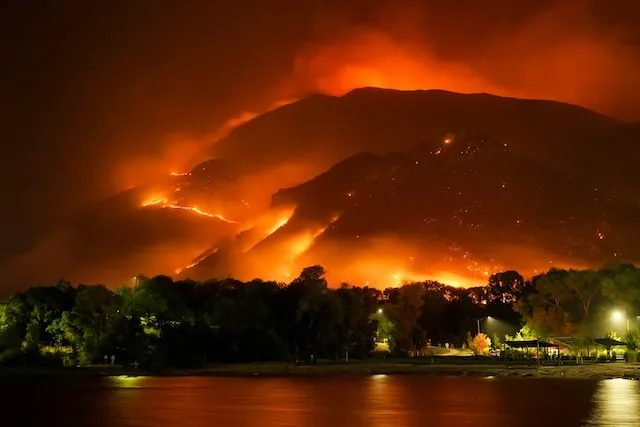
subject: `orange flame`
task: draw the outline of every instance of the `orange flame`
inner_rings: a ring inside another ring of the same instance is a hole
[[[287,224],[292,214],[292,212],[290,215],[281,219],[269,230],[268,235],[270,235],[274,233],[281,228]]]
[[[207,217],[216,218],[224,222],[232,224],[240,224],[240,222],[229,219],[218,213],[211,213],[194,206],[184,206],[176,204],[171,203],[164,197],[153,196],[142,203],[142,207],[151,207],[156,206],[161,208],[165,208],[188,211],[193,212],[199,215]]]
[[[190,264],[181,268],[179,268],[175,270],[175,274],[178,275],[185,271],[194,267],[199,264],[200,261],[195,261]]]

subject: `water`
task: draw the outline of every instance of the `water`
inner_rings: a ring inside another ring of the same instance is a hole
[[[337,427],[474,426],[564,426],[640,426],[640,382],[621,380],[592,381],[560,379],[492,379],[461,377],[381,376],[368,377],[300,378],[224,378],[198,377],[160,378],[120,378],[58,380],[44,379],[0,379],[1,426],[13,427],[50,426],[149,427],[170,426],[190,427],[297,426]]]

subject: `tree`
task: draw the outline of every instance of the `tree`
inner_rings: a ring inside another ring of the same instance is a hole
[[[521,313],[527,322],[537,326],[543,336],[571,336],[576,329],[572,308],[572,293],[567,284],[567,277],[569,272],[565,270],[552,269],[547,273],[538,277],[533,286],[534,290],[526,300],[516,305],[516,309]]]
[[[88,286],[80,285],[77,289],[74,307],[69,311],[65,311],[60,318],[53,322],[48,329],[57,335],[57,345],[64,345],[67,341],[72,345],[82,364],[89,364],[102,359],[102,355],[109,351],[113,352],[114,346],[110,341],[112,337],[115,317],[119,315],[117,302],[114,294],[103,286],[99,285]]]
[[[601,288],[601,280],[597,272],[590,270],[581,270],[583,271],[570,270],[565,277],[563,282],[566,287],[571,293],[573,297],[577,302],[579,307],[580,313],[578,320],[582,328],[582,334],[586,333],[589,326],[587,323],[590,319],[591,309],[593,303],[600,294]]]
[[[499,350],[500,349],[502,345],[501,341],[499,337],[495,332],[492,336],[491,341],[491,345],[492,349],[497,350]]]
[[[640,329],[636,328],[631,328],[625,336],[624,341],[626,343],[629,350],[636,350],[640,349]]]
[[[325,270],[320,265],[304,268],[299,277],[292,282],[287,289],[296,303],[294,326],[294,340],[297,355],[302,353],[306,356],[315,358],[320,357],[335,357],[344,346],[338,340],[337,332],[343,315],[340,301],[333,292],[329,292],[326,279],[324,278]]]
[[[517,301],[519,297],[524,290],[524,277],[515,271],[510,270],[504,272],[492,274],[485,289],[485,296],[488,304],[505,304],[510,305]]]
[[[480,333],[475,335],[475,336],[472,340],[470,348],[476,355],[487,354],[491,346],[491,341],[487,335],[483,333]]]
[[[365,358],[374,348],[378,319],[374,317],[377,313],[380,292],[374,289],[367,287],[363,288],[342,286],[336,292],[342,304],[343,319],[339,334],[339,341],[342,343],[345,356],[349,354],[353,357]]]
[[[426,338],[434,342],[443,342],[448,341],[449,330],[446,327],[449,322],[443,322],[442,319],[449,303],[447,292],[447,286],[436,282],[428,281],[423,284],[425,290],[422,297],[422,305],[417,323],[422,331],[424,331]]]
[[[640,272],[632,265],[616,265],[597,270],[551,270],[525,283],[517,272],[509,271],[491,276],[486,287],[459,289],[433,282],[413,283],[382,291],[345,285],[337,289],[329,289],[322,266],[306,267],[289,285],[255,279],[245,283],[231,278],[203,282],[177,281],[165,276],[137,277],[136,285],[111,291],[100,285],[80,285],[75,288],[63,281],[51,286],[36,287],[12,296],[8,303],[0,306],[0,363],[40,364],[60,361],[62,349],[72,349],[82,363],[101,361],[104,354],[115,354],[122,364],[137,362],[146,367],[197,366],[210,362],[278,360],[367,357],[374,348],[376,337],[387,340],[393,353],[400,355],[422,347],[428,339],[435,343],[462,343],[471,318],[492,317],[515,324],[524,319],[524,327],[511,340],[528,340],[553,336],[574,336],[583,344],[592,342],[589,336],[602,336],[609,324],[612,308],[634,314],[640,304]],[[490,341],[483,333],[474,338],[469,332],[467,345],[478,354],[484,354],[490,346],[500,346],[499,336]],[[640,345],[640,333],[634,327],[625,338],[632,350]]]
[[[509,335],[505,336],[505,341],[525,341],[536,340],[540,338],[540,337],[529,324],[525,324],[513,337]]]
[[[640,269],[628,264],[618,264],[605,267],[597,273],[601,278],[603,296],[616,305],[620,309],[630,310],[640,305]]]

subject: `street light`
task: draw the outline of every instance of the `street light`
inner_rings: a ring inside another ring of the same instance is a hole
[[[626,325],[627,333],[629,333],[630,329],[629,318],[622,312],[618,310],[616,310],[612,312],[612,319],[615,323],[619,323],[623,321],[626,321]]]
[[[487,319],[491,319],[491,316],[485,316],[487,317],[479,318],[473,318],[471,319],[476,320],[477,324],[477,333],[479,334],[481,333],[480,324],[481,321]]]
[[[380,307],[377,311],[378,314],[382,314],[383,313],[383,309],[381,308]]]

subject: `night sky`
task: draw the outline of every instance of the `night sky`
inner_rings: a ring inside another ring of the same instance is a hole
[[[167,173],[166,163],[186,162],[208,147],[200,142],[228,118],[246,110],[262,110],[277,101],[327,89],[323,79],[358,48],[358,40],[371,34],[382,35],[396,45],[427,53],[430,60],[456,64],[468,70],[488,92],[573,102],[625,120],[640,120],[640,5],[630,1],[589,0],[575,1],[466,0],[442,1],[263,1],[68,1],[60,2],[4,1],[0,7],[0,50],[3,56],[0,71],[0,121],[2,132],[0,228],[0,258],[19,249],[27,250],[33,239],[82,206]]]

